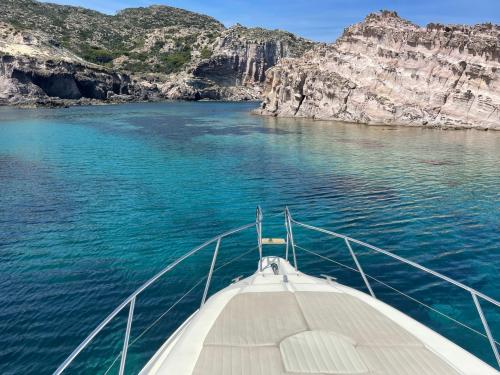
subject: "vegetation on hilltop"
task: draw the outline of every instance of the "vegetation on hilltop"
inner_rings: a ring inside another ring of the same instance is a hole
[[[288,56],[300,56],[306,50],[312,47],[314,43],[281,30],[268,30],[261,28],[247,28],[239,25],[226,29],[223,24],[211,17],[168,6],[155,6],[125,9],[112,16],[80,7],[66,6],[29,0],[1,0],[0,5],[0,29],[6,25],[24,33],[35,35],[54,48],[69,52],[91,63],[134,73],[152,73],[156,75],[169,74],[184,71],[194,71],[200,62],[221,53],[229,55],[238,53],[244,55],[248,44],[255,44],[266,50],[265,45],[272,44],[267,53],[275,57],[285,51]]]
[[[179,71],[190,62],[192,52],[199,50],[199,54],[206,56],[211,52],[209,45],[224,28],[220,22],[211,17],[168,6],[153,6],[146,8],[137,8],[125,9],[114,15],[108,15],[79,7],[65,6],[28,0],[1,0],[0,5],[0,19],[20,30],[35,31],[43,31],[54,39],[54,44],[64,47],[90,62],[98,64],[142,72],[170,73]]]
[[[300,56],[307,50],[313,48],[317,43],[301,38],[290,32],[277,29],[272,30],[266,29],[260,27],[248,28],[239,24],[237,24],[227,31],[228,37],[241,42],[265,43],[271,41],[275,41],[289,46],[291,55],[296,56]]]

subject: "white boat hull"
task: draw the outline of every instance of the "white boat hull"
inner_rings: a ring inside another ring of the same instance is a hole
[[[438,375],[453,374],[483,375],[498,374],[496,370],[439,334],[390,306],[366,294],[333,281],[309,276],[295,270],[287,260],[275,257],[262,258],[262,269],[251,276],[230,285],[209,298],[201,309],[193,314],[166,342],[142,370],[141,375],[174,374],[178,375],[279,374],[434,374]],[[278,264],[278,275],[272,270],[271,263]]]

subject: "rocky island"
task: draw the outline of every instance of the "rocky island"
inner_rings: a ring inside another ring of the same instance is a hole
[[[263,115],[335,120],[371,124],[393,124],[461,128],[500,129],[500,26],[489,24],[471,26],[431,24],[421,27],[399,17],[395,12],[385,11],[368,15],[364,21],[346,28],[341,37],[333,44],[315,43],[285,31],[239,26],[228,27],[211,17],[167,6],[125,9],[112,16],[83,8],[38,2],[33,0],[4,0],[0,5],[0,105],[22,105],[37,106],[161,100],[262,100],[262,106],[256,112]]]
[[[367,16],[364,21],[347,28],[335,44],[318,46],[298,58],[285,58],[267,72],[265,97],[259,113],[267,115],[290,117],[308,117],[318,119],[329,119],[368,124],[389,124],[489,129],[500,129],[500,26],[489,24],[472,26],[431,24],[421,27],[401,18],[395,12],[384,11]]]

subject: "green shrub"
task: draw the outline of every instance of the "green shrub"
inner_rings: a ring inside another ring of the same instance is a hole
[[[124,69],[133,72],[147,72],[151,71],[151,67],[147,64],[143,62],[132,62],[128,61],[123,65]]]
[[[70,37],[65,35],[66,36],[61,37],[59,41],[62,47],[69,49],[71,49],[71,41]]]
[[[153,54],[157,54],[161,49],[164,45],[164,42],[160,40],[156,40],[154,44],[151,49],[151,51]]]
[[[79,30],[78,33],[79,39],[83,40],[87,40],[92,38],[93,32],[92,30]]]
[[[203,59],[207,59],[211,57],[213,52],[209,48],[205,47],[200,51],[200,57]]]
[[[104,64],[108,63],[112,61],[114,57],[113,53],[107,50],[92,46],[83,46],[81,53],[81,57],[90,62],[98,64]]]
[[[166,54],[161,56],[161,60],[163,64],[163,72],[167,74],[174,73],[180,71],[191,59],[191,50],[188,48],[184,48],[184,49]]]
[[[21,30],[25,29],[25,25],[18,20],[19,19],[13,18],[11,18],[7,20],[14,28]]]
[[[190,48],[197,40],[197,35],[193,34],[181,37],[175,39],[175,47],[179,49],[186,48]]]
[[[143,61],[148,60],[146,59],[150,56],[147,53],[143,52],[130,52],[129,55],[130,58],[133,59]]]

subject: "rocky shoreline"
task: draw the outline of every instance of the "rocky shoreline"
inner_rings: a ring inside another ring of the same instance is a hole
[[[173,7],[159,6],[126,9],[113,16],[106,15],[86,9],[27,0],[6,0],[0,4],[0,105],[33,106],[62,106],[86,104],[132,102],[167,100],[229,100],[244,101],[261,99],[266,71],[282,58],[298,57],[317,44],[284,31],[245,27],[238,24],[228,28],[213,18]]]
[[[260,101],[261,107],[251,111],[252,115],[279,119],[302,120],[308,120],[314,122],[331,122],[340,123],[348,125],[358,125],[374,127],[395,127],[420,128],[440,130],[451,130],[449,131],[458,130],[489,131],[493,132],[500,131],[500,127],[483,127],[474,125],[466,126],[468,125],[445,124],[436,123],[434,124],[426,124],[402,122],[401,123],[393,122],[384,123],[382,122],[369,122],[349,121],[330,118],[321,118],[310,116],[294,116],[278,115],[262,110],[262,101]]]
[[[361,22],[347,28],[334,44],[316,43],[284,31],[249,28],[239,25],[227,28],[214,18],[166,6],[126,9],[113,16],[79,8],[26,0],[6,0],[0,6],[0,105],[23,107],[59,107],[176,100],[261,101],[261,107],[253,113],[266,116],[306,118],[378,125],[398,125],[464,129],[500,129],[500,26],[489,24],[471,26],[431,24],[421,27],[399,17],[395,12],[383,11],[369,15]],[[130,30],[122,27],[123,22],[130,24]],[[22,12],[29,7],[29,17]]]
[[[489,24],[472,26],[431,24],[426,27],[421,27],[401,18],[394,12],[385,11],[370,15],[362,22],[346,29],[341,37],[332,45],[319,46],[298,58],[285,58],[267,72],[265,95],[259,114],[283,117],[304,117],[370,124],[420,126],[463,129],[470,128],[500,130],[500,26]]]

